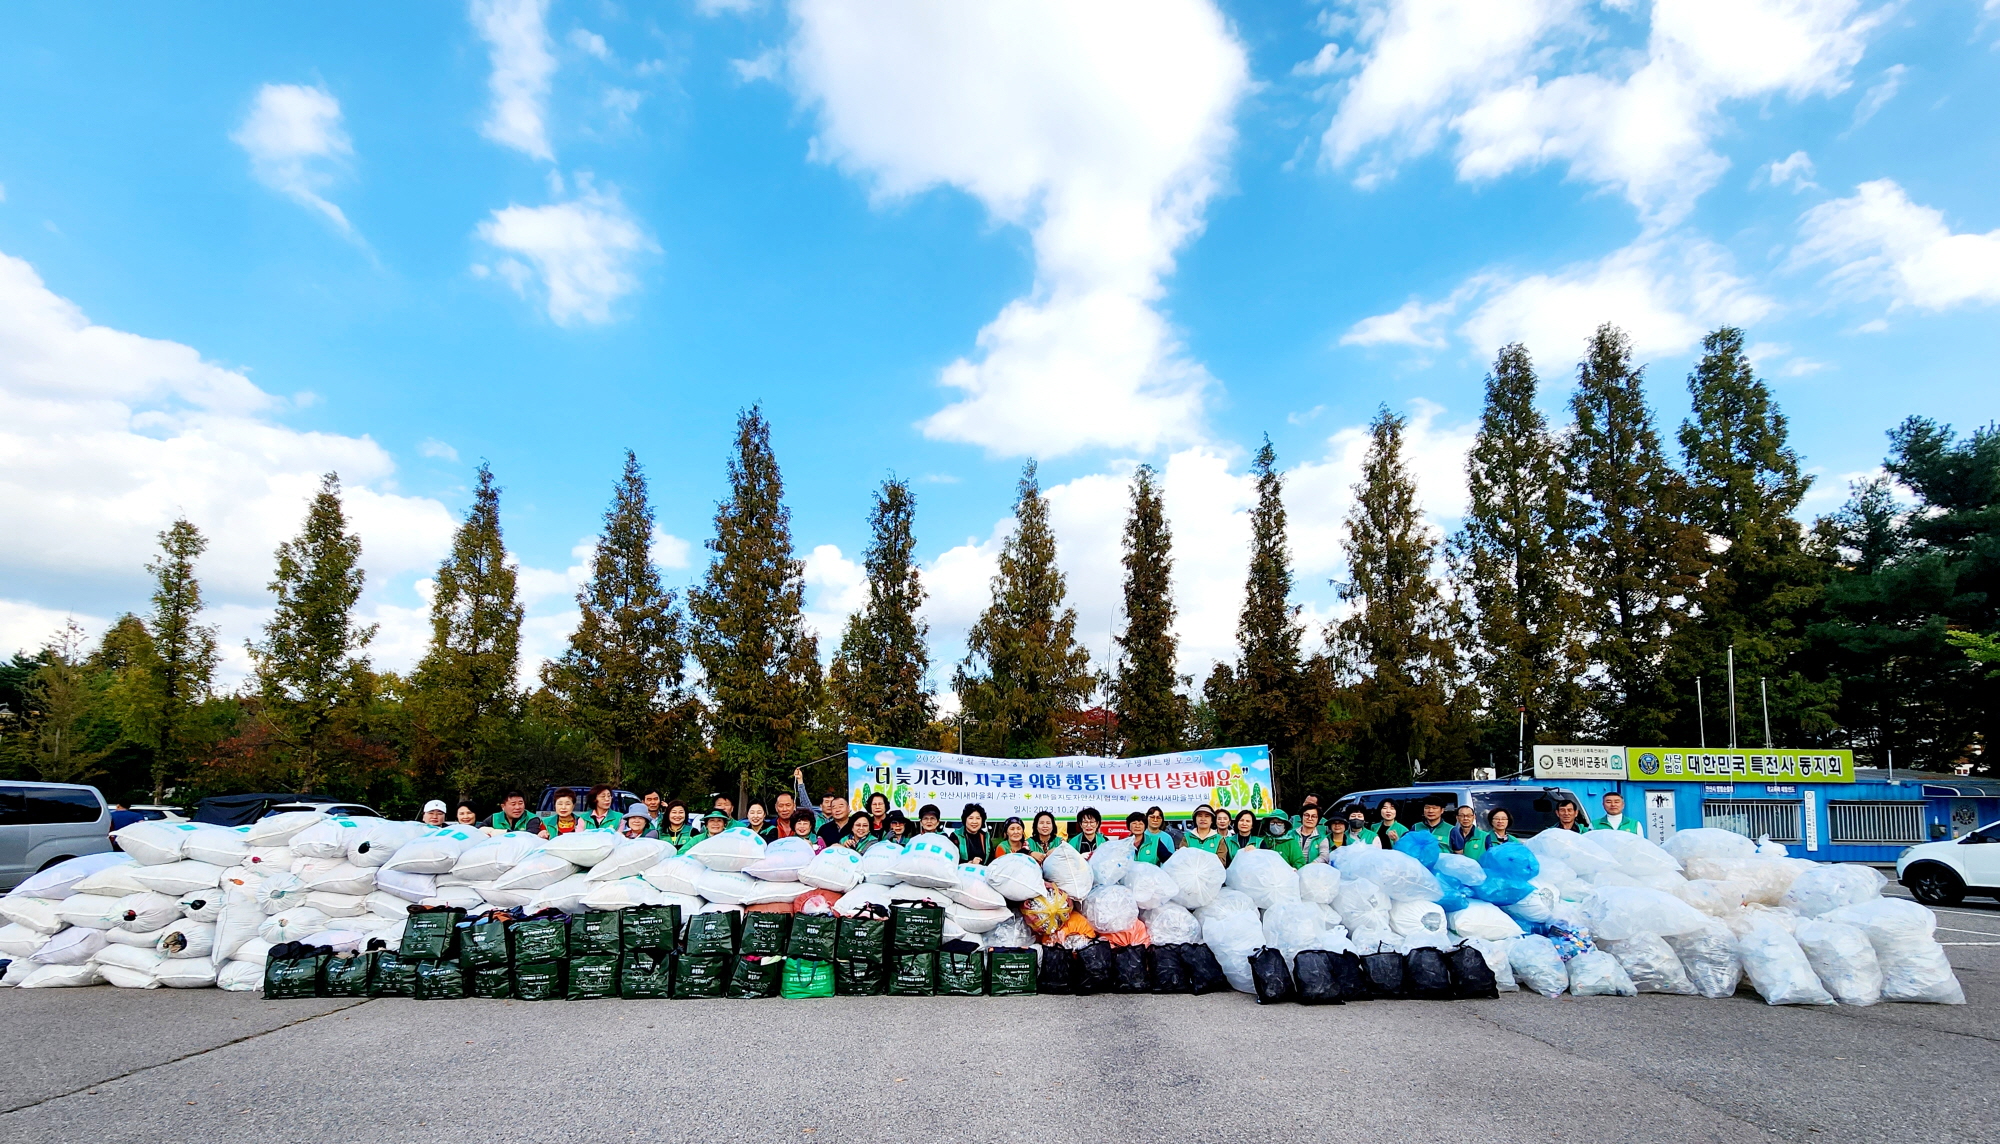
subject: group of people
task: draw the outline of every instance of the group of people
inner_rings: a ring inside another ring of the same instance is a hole
[[[752,799],[739,819],[729,795],[712,794],[710,808],[697,820],[685,802],[650,791],[620,812],[615,789],[599,784],[580,797],[574,790],[558,790],[548,812],[529,812],[524,794],[509,791],[498,811],[483,819],[470,804],[460,803],[452,817],[457,824],[494,833],[522,831],[549,838],[577,831],[615,831],[628,838],[662,838],[682,853],[705,837],[739,826],[770,842],[789,837],[809,840],[816,852],[837,845],[862,853],[880,842],[903,843],[933,835],[955,847],[961,863],[986,864],[1005,855],[1024,854],[1040,863],[1061,843],[1087,855],[1106,839],[1101,812],[1086,806],[1064,830],[1050,810],[993,825],[979,803],[963,806],[958,825],[948,828],[938,805],[923,805],[913,822],[881,793],[870,794],[861,809],[851,809],[843,791],[827,790],[815,809],[807,798],[802,771],[794,771],[794,790],[777,794],[770,806]],[[1514,840],[1510,811],[1492,808],[1482,829],[1476,809],[1444,794],[1424,799],[1417,823],[1402,824],[1396,803],[1383,799],[1373,820],[1360,805],[1323,821],[1318,795],[1308,794],[1299,813],[1261,818],[1253,811],[1196,807],[1186,824],[1169,823],[1161,807],[1128,813],[1125,827],[1137,861],[1158,865],[1184,846],[1209,851],[1226,864],[1247,848],[1273,850],[1295,868],[1330,859],[1336,849],[1354,845],[1391,848],[1411,830],[1429,831],[1444,851],[1477,859],[1491,848]],[[1603,814],[1592,821],[1576,801],[1560,797],[1554,807],[1557,828],[1574,831],[1615,830],[1644,834],[1638,822],[1624,813],[1624,797],[1613,791],[1602,796]],[[446,803],[433,799],[424,808],[423,821],[434,826],[448,825]]]

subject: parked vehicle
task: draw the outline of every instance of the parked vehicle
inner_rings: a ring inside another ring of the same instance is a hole
[[[193,814],[193,821],[233,826],[247,825],[271,814],[292,811],[319,811],[323,813],[365,817],[381,817],[378,812],[362,804],[329,799],[316,796],[285,793],[247,793],[212,797],[201,800]]]
[[[1469,781],[1371,790],[1347,794],[1334,803],[1330,815],[1344,818],[1356,805],[1362,807],[1372,824],[1378,818],[1377,809],[1385,800],[1396,804],[1398,821],[1406,825],[1422,821],[1422,808],[1429,799],[1441,798],[1446,802],[1445,819],[1451,821],[1457,807],[1469,803],[1475,809],[1480,827],[1485,829],[1491,810],[1504,808],[1509,812],[1511,833],[1524,839],[1556,824],[1555,805],[1564,799],[1584,805],[1578,794],[1564,787],[1489,781]]]
[[[573,792],[577,799],[579,812],[584,809],[583,803],[594,783],[581,783],[567,786],[552,786],[544,788],[536,808],[539,813],[550,813],[554,811],[554,800],[557,792],[567,790]],[[626,790],[614,788],[614,806],[622,810],[643,801],[640,795]],[[704,813],[707,808],[704,804],[700,809]],[[691,807],[691,815],[696,813]]]
[[[1930,842],[1911,847],[1902,854],[1896,865],[1899,881],[1919,902],[1933,906],[1958,904],[1967,894],[2000,897],[2000,822],[1995,822],[1955,839]]]
[[[91,785],[11,781],[0,782],[0,891],[9,890],[34,873],[65,859],[112,850],[110,831],[111,811],[99,790]]]

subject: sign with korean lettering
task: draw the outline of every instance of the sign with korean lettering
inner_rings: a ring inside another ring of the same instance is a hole
[[[914,819],[922,805],[936,804],[947,820],[956,819],[965,804],[979,803],[993,822],[1016,816],[1026,819],[1045,809],[1066,820],[1085,807],[1097,808],[1107,820],[1120,819],[1132,811],[1158,806],[1171,816],[1182,816],[1203,805],[1237,811],[1248,808],[1263,816],[1277,807],[1269,749],[1263,746],[1210,749],[1135,758],[1072,756],[1025,759],[992,758],[861,744],[848,744],[850,799],[859,808],[875,793],[886,796],[892,809],[899,809]]]
[[[1803,782],[1830,783],[1853,783],[1854,771],[1852,751],[1842,750],[1729,749],[1638,747],[1626,749],[1630,778],[1635,781],[1738,782],[1784,783]]]
[[[1588,745],[1538,745],[1533,750],[1533,775],[1539,779],[1597,779],[1620,780],[1627,778],[1626,753],[1624,747]]]

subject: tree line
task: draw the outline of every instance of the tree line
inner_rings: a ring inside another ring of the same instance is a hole
[[[1687,382],[1692,408],[1667,447],[1625,334],[1607,324],[1587,344],[1561,426],[1540,412],[1541,379],[1519,343],[1496,353],[1466,471],[1469,507],[1457,533],[1438,536],[1423,514],[1400,415],[1378,410],[1344,530],[1340,617],[1311,633],[1294,596],[1283,477],[1268,436],[1252,461],[1256,495],[1236,653],[1199,683],[1178,672],[1172,536],[1157,470],[1135,469],[1123,539],[1123,621],[1113,663],[1099,669],[1079,639],[1035,462],[1024,465],[990,597],[948,678],[960,711],[942,718],[934,685],[910,485],[891,477],[873,495],[866,598],[826,660],[804,616],[804,579],[766,418],[755,406],[740,415],[703,578],[682,595],[663,585],[651,552],[654,519],[644,470],[630,451],[603,518],[568,646],[525,687],[519,675],[522,608],[501,532],[500,490],[486,465],[434,583],[427,653],[407,676],[375,670],[354,608],[364,586],[360,539],[348,530],[337,474],[326,475],[297,535],[275,551],[272,617],[248,648],[254,672],[233,695],[215,688],[218,648],[195,569],[207,540],[185,519],[160,534],[150,611],[120,616],[93,648],[75,626],[0,670],[0,775],[98,783],[114,797],[163,799],[250,788],[325,793],[401,810],[440,794],[484,803],[509,788],[601,781],[684,796],[776,791],[803,765],[819,786],[840,784],[848,740],[1020,758],[1057,753],[1144,755],[1202,746],[1267,744],[1289,795],[1518,768],[1520,742],[1726,743],[1794,747],[1843,747],[1906,767],[1987,766],[2000,668],[2000,428],[1959,438],[1949,426],[1914,416],[1890,432],[1885,476],[1855,484],[1845,505],[1807,525],[1797,515],[1811,484],[1737,328],[1714,330]],[[1723,683],[1733,658],[1738,700],[1731,712]]]

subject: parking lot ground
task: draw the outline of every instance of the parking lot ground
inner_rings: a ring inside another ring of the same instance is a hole
[[[1967,1006],[1768,1007],[1747,991],[1728,1001],[1649,995],[1631,999],[1505,995],[1497,1001],[1260,1007],[1245,995],[987,998],[837,998],[819,1001],[414,1002],[409,1000],[264,1002],[255,994],[109,989],[0,991],[7,1066],[0,1070],[0,1141],[402,1141],[454,1130],[581,1141],[783,1139],[1254,1141],[1385,1139],[1608,1142],[1740,1140],[1939,1141],[1986,1136],[1995,1120],[1994,1078],[2000,1077],[2000,906],[1985,899],[1940,911],[1940,932],[1970,1001]]]

